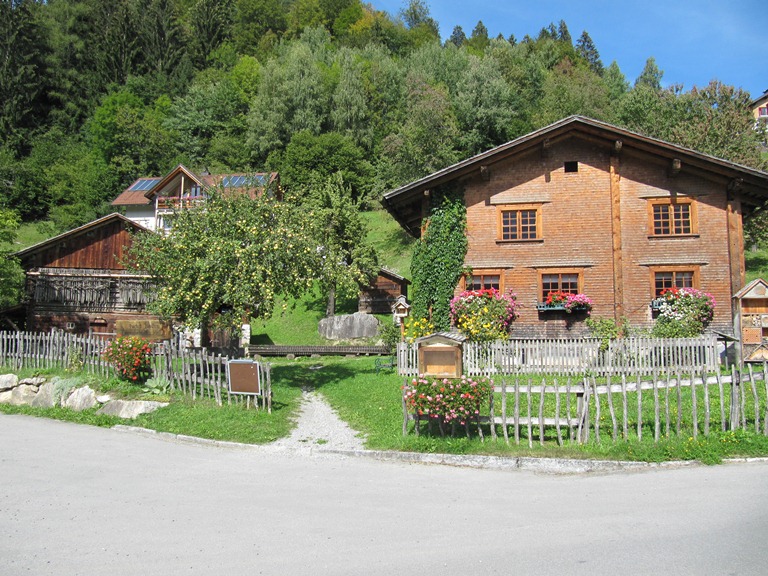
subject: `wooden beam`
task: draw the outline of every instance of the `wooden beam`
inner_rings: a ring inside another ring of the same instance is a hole
[[[480,167],[480,171],[481,177],[485,182],[490,181],[491,176],[491,172],[489,166],[485,165],[481,165]]]
[[[614,292],[614,318],[618,324],[624,315],[623,270],[621,219],[620,160],[618,156],[610,156],[610,180],[611,214]]]
[[[680,173],[681,169],[681,161],[678,157],[671,160],[670,171],[670,177],[676,177]]]
[[[623,142],[620,140],[615,140],[614,143],[614,147],[613,151],[615,155],[619,155],[621,152],[623,146]]]

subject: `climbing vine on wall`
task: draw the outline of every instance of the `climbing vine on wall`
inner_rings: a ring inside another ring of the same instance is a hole
[[[420,242],[416,246],[412,262],[413,291],[412,316],[419,318],[430,318],[436,330],[447,330],[450,326],[450,301],[454,294],[454,290],[464,270],[464,261],[467,250],[466,225],[466,209],[463,199],[463,190],[457,186],[433,191],[430,213],[426,221]]]

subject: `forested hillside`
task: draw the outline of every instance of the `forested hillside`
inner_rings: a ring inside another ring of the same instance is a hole
[[[444,44],[424,0],[411,0],[397,16],[381,12],[355,0],[0,0],[0,203],[26,221],[48,219],[56,232],[69,229],[110,211],[108,203],[137,176],[162,175],[180,162],[197,171],[279,171],[285,188],[299,197],[304,187],[339,170],[358,197],[370,206],[387,190],[571,114],[583,114],[751,166],[761,167],[758,141],[747,107],[751,95],[716,82],[690,90],[661,88],[662,72],[651,57],[639,78],[626,79],[615,61],[605,65],[587,31],[569,31],[565,22],[549,24],[523,38],[490,38],[482,21],[468,35],[458,27]]]

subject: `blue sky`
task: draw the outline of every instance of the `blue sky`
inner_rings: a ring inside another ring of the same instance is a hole
[[[479,20],[483,21],[492,37],[501,33],[506,37],[513,33],[518,40],[527,34],[535,37],[543,26],[564,19],[575,42],[584,29],[589,33],[606,67],[615,59],[631,84],[642,70],[648,57],[653,56],[664,75],[662,81],[663,85],[682,84],[685,90],[707,84],[713,79],[745,89],[755,98],[768,89],[768,2],[764,0],[671,0],[664,2],[653,0],[594,0],[589,2],[574,0],[427,0],[431,15],[439,23],[442,39],[450,35],[454,26],[460,25],[468,37]],[[407,4],[406,0],[368,0],[375,8],[395,15]]]

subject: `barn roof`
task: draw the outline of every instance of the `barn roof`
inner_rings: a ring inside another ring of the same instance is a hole
[[[742,196],[756,205],[762,205],[768,198],[768,173],[725,160],[582,116],[571,116],[482,153],[454,164],[385,194],[382,199],[382,204],[407,232],[415,237],[419,237],[422,217],[421,207],[425,193],[434,188],[484,171],[496,163],[539,147],[547,147],[559,141],[576,135],[615,150],[631,149],[655,155],[670,161],[679,161],[682,171],[695,171],[729,180]]]
[[[150,230],[142,226],[118,213],[113,213],[66,232],[14,253],[13,256],[23,260],[36,253],[45,250],[54,245],[63,241],[86,233],[102,226],[110,224],[116,221],[122,222],[124,226],[130,227],[137,231],[144,231],[149,232]]]

